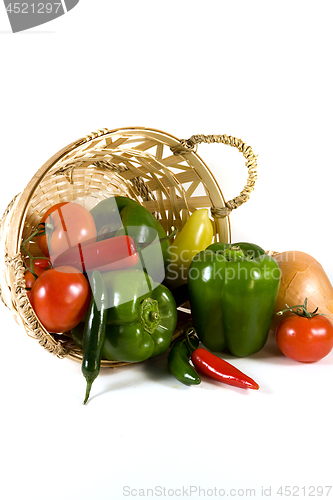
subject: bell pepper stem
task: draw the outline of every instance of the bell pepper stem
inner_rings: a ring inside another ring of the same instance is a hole
[[[189,331],[190,332],[196,333],[195,329],[192,327],[186,329],[185,334],[187,342],[192,353],[195,349],[196,349],[191,342],[189,335]]]
[[[159,310],[157,301],[147,296],[142,302],[140,308],[140,322],[143,327],[148,333],[153,334],[160,322],[161,318]]]
[[[229,248],[225,250],[224,250],[223,254],[225,258],[227,261],[231,261],[244,258],[248,255],[237,245],[234,245]]]

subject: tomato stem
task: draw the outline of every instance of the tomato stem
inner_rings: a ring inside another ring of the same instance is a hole
[[[28,253],[27,249],[26,248],[26,244],[31,241],[31,240],[37,236],[41,236],[46,234],[46,227],[45,223],[39,223],[35,231],[25,240],[21,243],[21,249],[22,249]]]
[[[286,312],[288,311],[293,313],[301,317],[311,318],[315,316],[321,315],[325,316],[324,314],[316,312],[318,311],[318,306],[312,313],[308,311],[307,306],[307,298],[305,298],[304,303],[301,305],[297,305],[290,307],[286,304],[287,308],[276,313],[277,315],[281,315]]]
[[[49,225],[44,223],[39,223],[41,224],[38,224],[36,229],[27,239],[22,242],[20,247],[23,252],[29,257],[29,263],[30,267],[28,266],[26,262],[24,262],[24,265],[27,270],[31,272],[35,279],[37,279],[37,275],[34,271],[34,266],[33,264],[35,259],[48,259],[48,257],[42,256],[35,257],[30,253],[26,247],[26,244],[36,237],[45,235],[46,233],[46,226],[50,226]]]
[[[26,243],[27,243],[37,236],[41,236],[46,234],[46,225],[45,223],[41,223],[37,225],[36,229],[27,239],[22,242],[21,246],[25,247]],[[47,226],[49,226],[48,224]]]

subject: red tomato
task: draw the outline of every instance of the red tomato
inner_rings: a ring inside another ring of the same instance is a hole
[[[315,315],[310,318],[297,315],[293,315],[285,318],[279,325],[276,331],[276,340],[279,347],[284,355],[294,360],[302,362],[314,362],[323,358],[329,354],[333,347],[333,325],[326,316],[320,315]]]
[[[89,240],[96,241],[97,232],[94,220],[89,211],[82,206],[75,203],[60,203],[49,209],[44,216],[41,222],[48,224],[53,224],[53,228],[48,247],[48,233],[37,238],[37,242],[40,248],[45,255],[50,257],[53,262],[58,255],[72,247]],[[51,218],[49,217],[51,213]]]
[[[54,333],[61,333],[70,330],[79,324],[88,308],[90,300],[90,288],[87,280],[83,274],[78,270],[70,266],[60,266],[60,267],[47,270],[42,273],[35,282],[30,293],[30,301],[33,308],[40,321],[47,331]]]

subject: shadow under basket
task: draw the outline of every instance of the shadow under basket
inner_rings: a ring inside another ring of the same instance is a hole
[[[47,209],[56,203],[82,200],[88,210],[100,201],[113,195],[120,195],[130,197],[148,209],[159,220],[168,235],[174,226],[180,230],[190,215],[197,209],[208,208],[214,227],[214,241],[231,242],[229,213],[247,200],[256,180],[256,158],[251,148],[239,139],[224,135],[196,135],[187,140],[180,140],[173,136],[154,129],[132,127],[112,130],[102,129],[72,143],[54,155],[37,171],[24,190],[10,202],[0,222],[0,271],[1,299],[12,312],[16,320],[25,330],[28,335],[36,339],[46,350],[60,358],[67,357],[80,362],[82,358],[82,352],[74,343],[69,333],[51,334],[45,330],[32,309],[26,292],[24,258],[20,250],[22,241],[26,240],[36,228]],[[217,142],[235,147],[245,156],[248,173],[247,183],[240,195],[226,203],[219,186],[206,164],[196,153],[197,145],[202,142],[209,143]],[[173,340],[182,335],[186,322],[179,322],[173,336]],[[33,256],[41,255],[36,242],[31,241],[28,248]],[[128,363],[102,360],[101,366],[117,367]]]

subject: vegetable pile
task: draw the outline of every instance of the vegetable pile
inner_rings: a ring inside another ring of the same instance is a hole
[[[299,252],[269,255],[258,245],[244,242],[229,244],[213,241],[214,230],[206,208],[194,211],[182,228],[167,235],[160,222],[144,207],[128,197],[114,196],[99,202],[90,212],[76,202],[58,203],[48,209],[36,229],[21,246],[26,268],[25,278],[27,294],[38,319],[49,333],[69,335],[82,352],[82,373],[86,380],[85,405],[88,401],[92,385],[99,373],[102,360],[136,363],[168,352],[167,361],[170,372],[179,382],[188,386],[201,384],[201,377],[245,389],[259,389],[257,382],[220,357],[223,352],[236,357],[250,356],[264,348],[271,330],[276,330],[276,343],[285,356],[301,362],[315,362],[328,355],[333,347],[333,288],[320,264],[311,257]],[[28,249],[28,242],[35,240],[40,250],[39,255],[33,256]],[[173,335],[179,323],[184,323],[185,334],[173,341]],[[180,306],[190,307],[190,314],[185,314]]]

